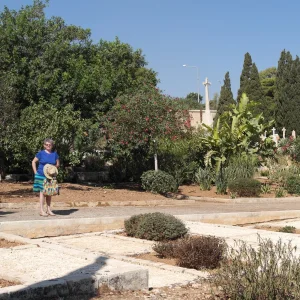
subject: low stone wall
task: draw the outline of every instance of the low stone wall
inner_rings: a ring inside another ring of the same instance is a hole
[[[91,275],[87,274],[68,276],[63,279],[56,279],[48,280],[30,285],[20,285],[2,288],[0,288],[0,299],[11,300],[21,299],[28,300],[55,299],[61,299],[78,300],[91,299],[92,296],[101,295],[101,290],[102,288],[114,290],[139,290],[148,288],[148,272],[145,268],[140,270],[120,272],[119,274],[107,275],[106,274],[100,275]]]
[[[10,182],[24,181],[28,181],[32,179],[32,175],[26,174],[9,174],[5,176],[4,180]]]
[[[101,171],[97,172],[73,172],[71,176],[76,178],[77,183],[92,182],[108,182],[109,180],[109,172],[107,171]],[[4,180],[10,182],[16,182],[33,180],[33,176],[28,174],[7,174]]]
[[[107,182],[109,179],[109,175],[108,171],[102,171],[100,172],[76,172],[76,178],[78,183],[89,182]]]

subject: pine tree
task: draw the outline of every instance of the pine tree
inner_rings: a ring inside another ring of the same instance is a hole
[[[216,121],[222,113],[228,110],[230,105],[235,103],[231,89],[231,83],[229,73],[228,71],[225,75],[223,87],[222,85],[221,89],[218,106],[217,111],[215,118]]]
[[[242,94],[246,92],[246,89],[250,80],[251,71],[252,65],[252,60],[251,55],[247,52],[244,57],[244,61],[243,68],[240,78],[240,87],[238,91],[238,94],[237,100],[238,102],[242,95]]]
[[[288,127],[287,110],[288,110],[290,93],[290,85],[289,81],[292,76],[291,73],[293,62],[292,56],[290,52],[283,50],[281,54],[280,58],[278,62],[277,75],[275,85],[275,89],[274,100],[276,105],[275,110],[275,120],[276,128],[282,128],[284,127],[288,130],[286,134],[290,135],[291,128]]]

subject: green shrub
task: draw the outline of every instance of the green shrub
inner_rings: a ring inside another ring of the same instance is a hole
[[[189,236],[175,241],[161,242],[157,243],[153,246],[153,250],[157,252],[160,256],[168,258],[176,258],[176,264],[182,267],[191,268],[199,270],[204,268],[213,269],[219,266],[221,261],[225,255],[226,245],[224,239],[219,238],[212,236]]]
[[[271,193],[271,186],[265,183],[261,185],[261,193],[263,194],[267,194]]]
[[[296,248],[291,245],[291,241],[284,245],[280,239],[275,245],[270,239],[264,240],[259,237],[258,248],[248,245],[242,241],[236,243],[236,245],[228,250],[226,255],[226,259],[221,262],[221,268],[212,276],[211,280],[212,284],[220,290],[220,287],[224,294],[224,299],[234,299],[232,300],[245,299],[271,300],[278,299],[300,299],[300,287],[298,283],[300,280],[300,260],[295,254]]]
[[[226,174],[224,170],[222,170],[218,173],[220,174],[217,174],[215,182],[217,193],[218,194],[226,194],[228,183],[226,176]]]
[[[300,195],[300,177],[298,176],[290,176],[287,178],[286,185],[286,189],[289,193],[293,194]]]
[[[135,237],[143,239],[158,241],[167,240],[173,240],[177,239],[186,235],[188,231],[186,227],[182,221],[171,215],[157,212],[153,213],[144,214],[141,218],[136,231]]]
[[[275,191],[275,197],[278,198],[285,197],[286,195],[286,190],[282,187],[278,187]]]
[[[264,177],[268,177],[269,175],[269,170],[261,170],[260,173],[260,175]]]
[[[199,184],[200,189],[203,190],[209,190],[211,189],[211,185],[214,178],[214,173],[213,169],[205,167],[204,169],[200,167],[199,168],[195,174],[195,180],[197,184]]]
[[[178,188],[178,187],[175,180],[173,176],[163,171],[157,170],[159,171],[149,170],[151,171],[144,172],[141,177],[142,187],[147,191],[149,191],[153,193],[161,193],[163,194],[169,192],[176,192]]]
[[[137,214],[139,215],[134,215],[128,219],[124,221],[124,224],[125,230],[128,236],[136,236],[137,229],[142,219],[144,218],[145,214]]]
[[[239,156],[234,156],[230,158],[228,165],[225,169],[226,178],[228,182],[230,182],[243,178],[251,178],[254,176],[255,170],[257,163],[257,158],[254,156],[248,155],[250,156],[245,156],[237,155]]]
[[[243,197],[256,197],[260,195],[261,189],[261,183],[258,181],[254,179],[248,178],[241,178],[229,183],[228,186],[231,193],[237,193],[238,196]]]
[[[285,226],[283,227],[278,230],[279,232],[290,233],[294,233],[296,232],[296,228],[293,226]]]

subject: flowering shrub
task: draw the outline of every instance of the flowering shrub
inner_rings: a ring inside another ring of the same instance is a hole
[[[294,159],[296,158],[295,151],[295,140],[292,135],[289,138],[281,139],[278,144],[277,153],[277,154],[286,155],[290,155],[292,159]]]
[[[190,128],[190,119],[188,110],[184,110],[180,109],[176,101],[173,101],[171,97],[163,95],[159,90],[153,87],[146,86],[134,94],[130,95],[124,95],[116,99],[114,107],[110,111],[105,118],[105,124],[107,135],[110,145],[114,151],[115,155],[127,153],[134,149],[140,148],[150,150],[155,146],[154,142],[163,137],[166,137],[172,140],[177,140],[187,132]]]

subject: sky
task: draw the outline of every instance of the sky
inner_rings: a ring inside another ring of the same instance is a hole
[[[229,70],[233,93],[236,97],[245,53],[249,52],[260,71],[273,66],[277,66],[281,51],[285,49],[291,52],[294,57],[299,54],[300,0],[160,0],[50,0],[49,6],[46,10],[47,16],[61,16],[67,23],[91,29],[92,39],[96,43],[102,40],[113,41],[117,36],[122,42],[130,44],[135,49],[142,49],[149,67],[158,73],[159,85],[163,92],[174,97],[184,97],[191,92],[197,92],[199,86],[201,95],[205,95],[203,83],[206,77],[211,82],[210,91],[210,99],[215,92],[219,93],[226,72]],[[6,6],[11,9],[18,9],[23,5],[33,4],[31,0],[0,0],[0,11]],[[197,80],[197,69],[201,80]],[[183,64],[196,67],[183,67]]]

